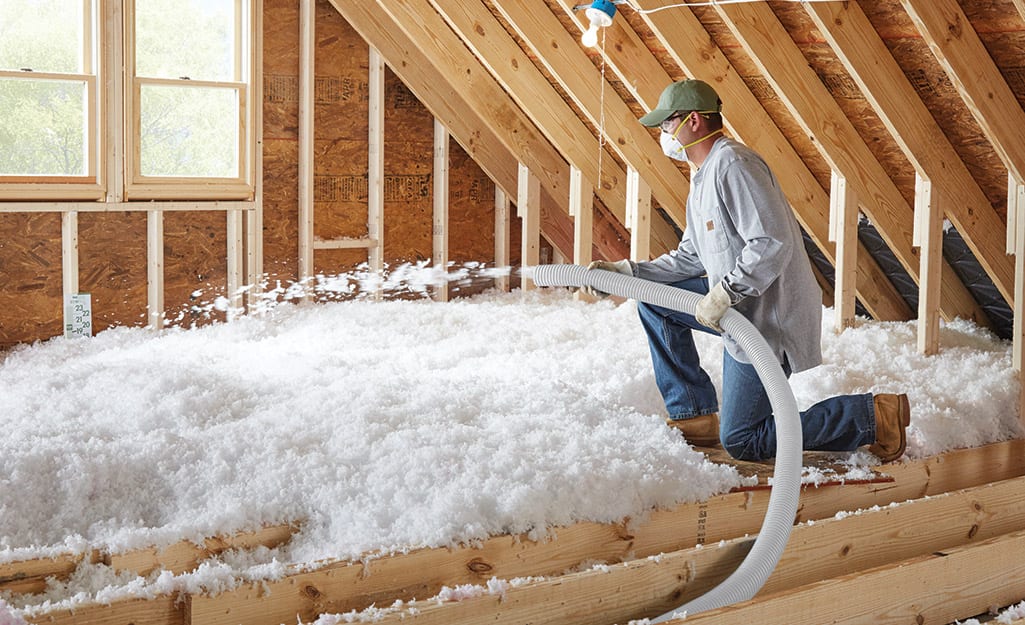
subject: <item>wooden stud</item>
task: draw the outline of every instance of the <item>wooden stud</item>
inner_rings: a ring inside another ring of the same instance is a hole
[[[636,169],[628,166],[627,181],[627,220],[626,224],[631,233],[630,260],[637,262],[650,260],[649,248],[647,244],[651,219],[651,190]]]
[[[248,286],[246,293],[246,303],[250,312],[255,309],[262,293],[263,261],[263,209],[264,187],[263,164],[263,39],[263,0],[253,0],[252,16],[254,36],[251,41],[251,57],[253,82],[251,90],[253,106],[250,107],[253,117],[253,128],[251,144],[253,165],[254,209],[245,214],[246,223],[245,244],[245,279]]]
[[[433,267],[447,276],[449,256],[448,226],[449,220],[449,133],[442,123],[435,118],[434,125],[434,157],[433,180]],[[433,290],[434,298],[438,301],[448,301],[449,297],[448,283],[446,281],[435,286]]]
[[[570,214],[574,219],[574,247],[573,264],[588,266],[592,259],[593,231],[593,197],[590,185],[579,168],[571,166],[569,197]]]
[[[314,173],[313,165],[314,157],[314,107],[315,19],[315,0],[300,0],[300,21],[299,79],[298,188],[298,282],[307,288],[303,299],[309,299],[308,288],[314,272],[313,246],[314,236],[314,202],[313,195]]]
[[[585,178],[597,182],[595,192],[617,219],[624,223],[625,189],[625,172],[605,148],[601,147],[590,130],[556,90],[487,7],[478,2],[455,3],[432,0],[431,4],[445,20],[440,24],[435,24],[434,28],[443,27],[446,22],[472,52],[494,77],[508,95],[539,129],[564,158],[579,166]],[[660,217],[652,225],[651,248],[661,252],[677,248],[678,237],[670,224]],[[603,154],[600,173],[598,166],[599,154]],[[610,91],[606,91],[606,97],[619,97]]]
[[[835,250],[828,237],[828,211],[829,199],[818,181],[721,50],[713,42],[704,26],[690,10],[674,10],[642,14],[638,16],[651,30],[656,39],[684,74],[713,84],[724,103],[724,119],[728,129],[762,155],[772,166],[786,195],[795,209],[795,214],[809,235],[830,262],[836,263]],[[859,243],[858,264],[858,297],[872,316],[881,320],[908,320],[914,315],[905,301],[866,250]]]
[[[508,196],[502,188],[496,185],[495,190],[495,269],[508,270],[510,263],[509,239],[510,233],[510,201]],[[496,288],[501,291],[509,291],[510,282],[508,274],[497,276],[495,282]]]
[[[939,271],[942,254],[943,230],[943,216],[939,200],[931,182],[916,173],[915,218],[915,239],[920,247],[920,260],[919,307],[917,342],[919,352],[929,356],[939,352],[939,314],[940,288]]]
[[[1019,420],[1025,427],[1025,363],[1023,363],[1025,351],[1025,185],[1019,184],[1012,174],[1009,174],[1008,205],[1008,238],[1013,241],[1015,258],[1015,287],[1013,313],[1012,344],[1012,367],[1018,374],[1021,390],[1019,396]]]
[[[102,39],[106,63],[104,67],[103,80],[104,87],[101,91],[100,101],[102,109],[106,112],[102,128],[105,177],[103,183],[106,202],[120,202],[124,200],[125,144],[120,138],[126,127],[123,123],[125,112],[124,106],[125,90],[124,72],[125,62],[122,3],[118,2],[101,2],[100,7],[103,17],[103,28]]]
[[[1013,264],[991,234],[1004,226],[1002,220],[945,135],[867,17],[857,3],[804,3],[805,9],[912,165],[932,182],[946,200],[947,215],[1005,299],[1009,301],[1013,295]]]
[[[236,210],[226,212],[227,296],[229,304],[227,319],[231,322],[243,313],[243,298],[242,287],[245,252],[243,236],[243,212]]]
[[[369,251],[369,268],[374,273],[380,275],[384,269],[384,241],[383,237],[384,201],[384,119],[385,97],[385,68],[384,59],[376,48],[371,45],[369,56],[368,102],[369,108],[368,165],[368,238],[376,243]],[[380,299],[383,292],[378,286],[374,294],[375,299]]]
[[[857,276],[858,224],[859,213],[857,199],[853,190],[842,175],[833,170],[831,178],[830,203],[830,237],[836,244],[836,256],[834,296],[834,331],[839,334],[846,328],[855,326]]]
[[[78,235],[78,213],[73,211],[62,212],[62,265],[63,299],[66,304],[69,297],[78,293],[79,289],[79,258]]]
[[[524,270],[537,266],[540,262],[540,184],[538,178],[524,165],[520,163],[517,191],[517,213],[522,221],[521,262],[521,289],[525,291],[534,289],[533,280],[525,274]]]
[[[157,330],[164,326],[164,235],[163,212],[156,210],[149,210],[147,214],[147,295],[148,327]]]
[[[833,169],[843,172],[862,204],[863,209],[895,256],[913,279],[920,283],[919,268],[904,221],[911,213],[911,209],[887,173],[809,65],[807,60],[768,5],[763,3],[715,5],[716,13],[721,17],[762,74],[771,84],[802,129],[815,139],[815,144]],[[948,264],[942,262],[943,284],[941,310],[945,318],[974,319],[979,325],[989,326],[988,317]]]

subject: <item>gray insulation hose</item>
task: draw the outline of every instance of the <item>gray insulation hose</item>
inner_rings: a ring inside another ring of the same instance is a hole
[[[691,615],[753,598],[775,568],[789,538],[797,510],[801,483],[803,441],[801,423],[795,399],[786,377],[773,352],[757,329],[737,311],[729,309],[720,322],[723,331],[735,339],[750,359],[768,395],[776,423],[777,456],[769,504],[760,531],[744,561],[726,580],[705,594],[660,617],[657,622],[679,612]],[[701,296],[692,292],[604,270],[589,270],[579,265],[542,265],[534,268],[533,280],[539,286],[593,287],[601,291],[693,315]]]

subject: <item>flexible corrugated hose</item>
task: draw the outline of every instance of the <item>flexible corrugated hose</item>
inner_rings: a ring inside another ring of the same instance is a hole
[[[707,593],[652,621],[657,622],[676,616],[691,615],[753,598],[775,568],[789,538],[798,506],[802,466],[802,429],[795,398],[778,360],[758,330],[736,310],[729,309],[720,322],[723,331],[735,339],[750,359],[768,395],[776,423],[777,451],[773,481],[766,516],[749,553],[733,574]],[[533,281],[539,286],[592,287],[607,293],[686,313],[693,314],[701,296],[692,292],[604,270],[589,270],[579,265],[544,265],[533,268]]]

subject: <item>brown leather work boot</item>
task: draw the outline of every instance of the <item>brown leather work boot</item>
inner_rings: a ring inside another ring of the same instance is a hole
[[[876,442],[869,446],[868,450],[879,458],[884,463],[892,462],[904,454],[906,447],[906,433],[905,429],[910,423],[910,405],[906,394],[880,394],[873,397],[875,413],[876,433]]]
[[[674,420],[670,419],[665,420],[667,425],[680,431],[688,443],[696,446],[711,447],[719,445],[719,421],[717,412],[691,418]]]

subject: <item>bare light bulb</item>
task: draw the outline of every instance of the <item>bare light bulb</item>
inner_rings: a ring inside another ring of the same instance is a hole
[[[589,20],[589,26],[582,35],[581,42],[585,47],[593,47],[597,45],[599,28],[604,27],[609,27],[612,23],[612,16],[604,10],[592,6],[586,9],[585,15]],[[615,10],[613,5],[611,11]]]

